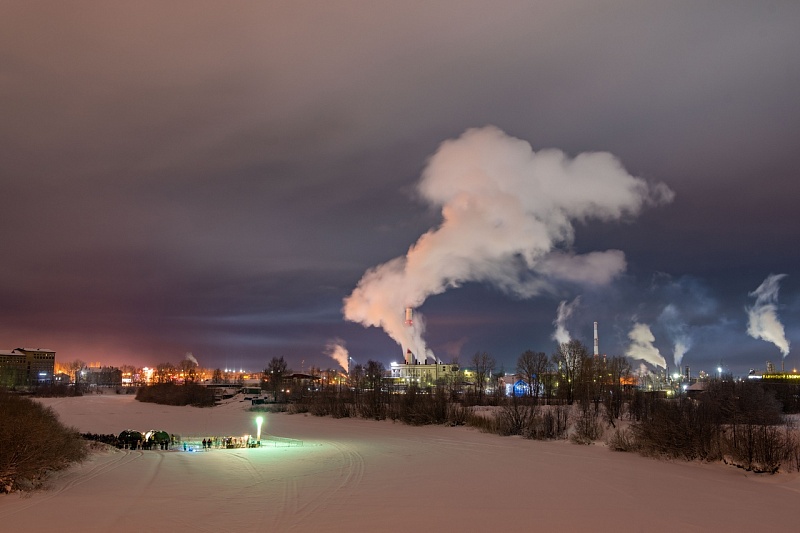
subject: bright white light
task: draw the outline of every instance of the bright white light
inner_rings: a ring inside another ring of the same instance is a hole
[[[260,442],[262,424],[263,422],[263,417],[260,416],[256,418],[257,432],[257,437],[256,442]]]

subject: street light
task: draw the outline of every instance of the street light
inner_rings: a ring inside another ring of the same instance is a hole
[[[258,416],[256,419],[257,431],[257,437],[256,441],[260,447],[261,427],[262,429],[263,418],[262,416]]]

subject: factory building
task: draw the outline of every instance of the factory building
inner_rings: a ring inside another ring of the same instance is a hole
[[[446,364],[439,362],[428,364],[417,364],[399,363],[393,362],[390,366],[388,376],[395,385],[404,386],[416,385],[422,387],[432,386],[452,380],[456,379],[459,374],[459,366],[456,364]]]

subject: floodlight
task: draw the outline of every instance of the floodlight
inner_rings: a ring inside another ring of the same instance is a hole
[[[259,415],[256,419],[257,431],[257,437],[256,441],[260,444],[261,430],[263,421],[263,417]]]

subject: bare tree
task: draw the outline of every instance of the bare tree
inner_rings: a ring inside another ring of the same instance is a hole
[[[385,370],[383,364],[377,361],[372,360],[368,360],[365,369],[365,376],[367,387],[376,390],[380,390],[382,382],[384,371]]]
[[[86,367],[86,363],[80,359],[76,359],[71,361],[66,365],[70,372],[74,380],[76,388],[80,382],[80,371]]]
[[[557,350],[553,356],[554,361],[557,366],[560,375],[559,382],[559,390],[563,392],[565,398],[570,405],[574,402],[576,392],[583,369],[584,364],[588,356],[588,350],[579,340],[573,339],[567,342],[559,344]]]
[[[527,350],[517,359],[517,373],[521,374],[529,386],[529,396],[538,399],[542,386],[542,381],[544,374],[546,374],[549,368],[549,360],[547,356],[544,352],[535,352],[531,350]]]
[[[288,366],[283,356],[279,357],[273,357],[265,369],[264,374],[269,382],[269,387],[273,392],[276,402],[279,398],[279,393],[281,392],[284,375],[287,373]]]
[[[184,379],[184,383],[192,383],[196,381],[197,376],[198,364],[194,361],[188,358],[186,358],[180,361],[178,368],[183,375]]]
[[[358,363],[351,368],[349,372],[349,380],[350,384],[354,389],[357,394],[363,391],[364,385],[364,368],[362,364]]]
[[[154,381],[157,383],[167,383],[173,381],[173,375],[175,374],[176,370],[175,366],[171,363],[167,362],[156,365],[154,376]]]
[[[493,357],[487,352],[477,352],[472,356],[471,363],[475,370],[476,386],[478,393],[478,400],[479,404],[483,402],[484,395],[486,388],[486,383],[495,367],[496,363]]]
[[[607,421],[610,425],[615,426],[615,420],[620,418],[625,400],[625,389],[622,382],[630,377],[631,369],[630,361],[627,358],[619,356],[614,356],[608,360],[606,367],[606,376],[603,376],[607,382],[604,399]]]
[[[381,419],[385,418],[386,412],[386,408],[382,392],[384,369],[383,364],[377,361],[372,360],[368,360],[364,372],[364,379],[367,390],[365,397],[366,401],[362,405],[362,416],[369,418]]]
[[[444,385],[448,393],[450,400],[453,401],[459,400],[463,389],[464,374],[463,369],[459,368],[457,372],[447,374],[444,380]]]
[[[576,398],[581,404],[584,411],[588,410],[590,405],[594,404],[594,415],[599,414],[599,406],[606,389],[605,385],[607,380],[605,379],[606,369],[606,362],[603,358],[589,356],[588,353],[583,359],[577,379],[578,384],[576,388]]]
[[[517,361],[516,372],[522,376],[528,386],[528,396],[533,396],[533,382],[535,374],[534,365],[534,361],[533,363],[535,353],[531,350],[527,350],[518,357]]]
[[[505,371],[502,363],[500,367],[496,372],[494,371],[490,372],[490,380],[493,403],[495,405],[499,404],[506,395],[506,388],[501,385],[505,376]]]

